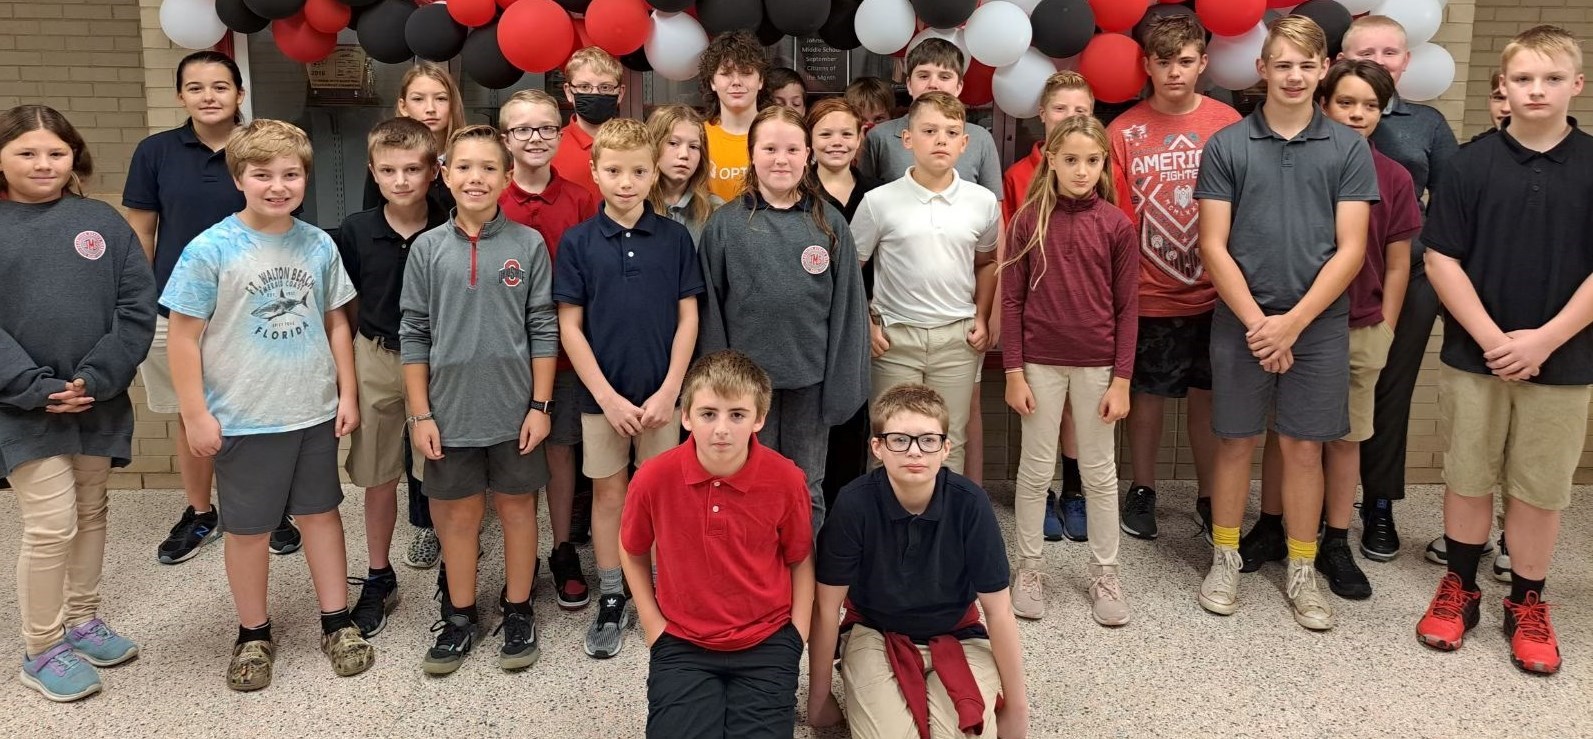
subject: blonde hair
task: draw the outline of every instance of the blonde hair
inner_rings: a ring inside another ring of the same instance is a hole
[[[937,391],[923,384],[909,383],[895,386],[883,393],[871,406],[870,413],[872,431],[877,434],[884,433],[887,422],[901,413],[914,413],[934,419],[940,424],[942,434],[948,432],[950,420],[947,405],[944,399]]]
[[[1048,104],[1052,96],[1063,91],[1071,91],[1075,90],[1084,92],[1090,99],[1093,107],[1094,99],[1093,93],[1087,81],[1079,72],[1071,70],[1063,70],[1055,73],[1048,77],[1042,89],[1041,102],[1043,106]]]
[[[556,99],[544,91],[537,89],[518,90],[500,106],[498,125],[500,129],[507,129],[508,112],[511,107],[517,105],[544,105],[552,108],[556,120],[559,116],[559,105]]]
[[[588,46],[574,52],[564,65],[564,73],[567,78],[572,77],[576,71],[587,66],[600,75],[606,75],[614,78],[616,84],[623,84],[623,71],[620,61],[598,46]]]
[[[1583,68],[1583,56],[1581,45],[1571,33],[1562,27],[1550,25],[1540,25],[1528,29],[1516,35],[1506,44],[1501,53],[1500,70],[1507,73],[1509,63],[1515,56],[1524,51],[1534,51],[1546,57],[1565,56],[1572,64],[1574,72],[1581,73]]]
[[[1406,30],[1400,22],[1387,16],[1379,15],[1365,15],[1354,20],[1343,35],[1343,45],[1348,47],[1350,38],[1358,31],[1365,30],[1380,29],[1398,31],[1402,39],[1406,39]],[[1404,43],[1408,46],[1408,38]]]
[[[703,154],[695,171],[687,179],[686,192],[691,196],[686,215],[688,223],[697,224],[704,223],[712,211],[711,195],[708,186],[708,172],[706,148],[707,142],[706,130],[702,117],[693,109],[686,105],[672,104],[657,107],[649,117],[646,125],[652,137],[655,151],[661,157],[666,143],[676,127],[682,123],[691,125],[697,133]],[[667,213],[669,204],[664,201],[663,190],[663,178],[661,174],[656,180],[648,201],[658,213]]]
[[[1270,27],[1263,45],[1262,59],[1271,59],[1273,46],[1280,41],[1289,43],[1313,58],[1325,58],[1327,50],[1327,40],[1324,30],[1313,20],[1304,16],[1290,15],[1274,21]]]
[[[444,158],[451,163],[453,152],[462,142],[480,140],[491,143],[497,150],[506,169],[512,167],[513,156],[496,128],[485,124],[477,124],[463,127],[455,131],[450,137],[447,144]]]
[[[1096,193],[1101,200],[1116,205],[1117,199],[1113,179],[1113,166],[1110,154],[1111,149],[1105,127],[1094,116],[1079,115],[1066,118],[1047,135],[1043,149],[1043,155],[1031,181],[1023,202],[1014,217],[1014,222],[1028,214],[1034,217],[1033,233],[1020,250],[1001,265],[1003,269],[1022,260],[1032,251],[1038,251],[1042,267],[1035,273],[1031,286],[1037,285],[1045,269],[1046,254],[1043,247],[1050,219],[1061,196],[1053,174],[1051,159],[1070,135],[1084,135],[1101,149],[1104,158],[1102,170],[1095,186]]]
[[[614,118],[602,124],[594,136],[591,151],[591,157],[594,164],[605,150],[623,151],[645,149],[649,152],[655,167],[658,153],[652,133],[645,124],[638,120],[627,118]]]
[[[435,166],[440,152],[436,138],[426,126],[418,121],[404,117],[396,117],[378,123],[367,136],[367,159],[373,158],[379,149],[388,149],[420,152],[428,166]]]
[[[449,98],[448,126],[439,138],[443,142],[451,141],[453,134],[465,125],[463,101],[459,86],[445,67],[432,62],[420,61],[408,69],[402,78],[399,95],[395,105],[395,115],[399,117],[407,117],[403,109],[403,104],[412,83],[423,77],[434,80],[443,86]]]
[[[908,116],[910,121],[916,118],[920,111],[930,108],[937,110],[949,119],[966,122],[966,106],[954,96],[938,90],[924,93],[914,100],[910,106]]]
[[[725,399],[737,399],[748,395],[753,399],[756,417],[760,420],[766,417],[771,403],[772,383],[768,374],[744,353],[733,349],[725,349],[705,355],[693,362],[682,383],[681,400],[682,410],[689,416],[698,392],[708,390]]]
[[[248,165],[263,165],[283,156],[297,157],[307,174],[312,169],[313,151],[309,138],[301,128],[287,122],[269,119],[258,119],[234,129],[225,146],[225,156],[229,170],[234,178],[241,178]]]

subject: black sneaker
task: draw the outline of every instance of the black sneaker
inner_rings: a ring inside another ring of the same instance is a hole
[[[1207,497],[1199,497],[1196,502],[1195,509],[1202,528],[1202,534],[1208,545],[1214,545],[1212,534],[1211,498]]]
[[[508,603],[500,594],[500,603],[503,619],[493,634],[503,633],[504,640],[499,652],[499,667],[505,670],[519,670],[531,667],[540,657],[540,649],[534,613],[530,602],[518,605]]]
[[[185,510],[177,524],[173,526],[167,538],[158,546],[157,559],[161,564],[176,564],[184,562],[195,556],[204,545],[213,541],[221,535],[217,513],[215,508],[205,513],[197,513],[193,507],[189,506]]]
[[[478,624],[472,621],[464,614],[452,613],[433,624],[431,631],[437,634],[435,644],[427,652],[422,664],[422,669],[426,674],[439,675],[450,674],[458,669],[471,650],[478,634]]]
[[[1281,561],[1287,558],[1286,535],[1282,524],[1268,524],[1258,523],[1246,534],[1242,537],[1238,550],[1242,560],[1241,572],[1253,572],[1269,561]]]
[[[1373,561],[1384,562],[1393,560],[1398,554],[1401,545],[1392,514],[1391,500],[1379,499],[1361,509],[1363,528],[1360,549],[1363,556]]]
[[[388,615],[396,609],[399,599],[396,575],[388,575],[373,577],[348,579],[349,585],[361,585],[361,593],[356,603],[351,610],[351,618],[363,637],[368,639],[377,635],[384,629]]]
[[[585,580],[579,555],[572,543],[564,542],[555,547],[549,558],[551,572],[556,586],[557,602],[560,608],[566,610],[577,610],[586,606],[590,601],[590,594],[587,581]]]
[[[298,529],[288,516],[284,516],[278,527],[271,532],[269,547],[271,553],[279,555],[287,555],[298,551],[302,546],[302,538]]]
[[[1155,514],[1156,491],[1146,486],[1140,485],[1129,488],[1124,501],[1120,522],[1121,530],[1136,538],[1150,540],[1157,538],[1158,530]]]
[[[1333,539],[1322,542],[1315,559],[1315,569],[1322,574],[1334,594],[1345,599],[1360,600],[1369,598],[1372,594],[1372,588],[1368,580],[1355,561],[1346,539]]]
[[[569,541],[578,545],[583,545],[590,542],[590,528],[592,508],[592,493],[590,489],[577,489],[573,499]]]

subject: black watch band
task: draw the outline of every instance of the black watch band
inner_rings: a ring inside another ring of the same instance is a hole
[[[532,400],[529,403],[529,409],[543,412],[544,413],[550,415],[553,411],[555,400],[542,401]]]

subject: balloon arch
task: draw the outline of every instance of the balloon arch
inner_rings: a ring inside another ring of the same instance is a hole
[[[1325,29],[1335,51],[1354,16],[1371,13],[1393,17],[1405,27],[1412,52],[1411,64],[1399,81],[1399,94],[1414,101],[1436,98],[1454,82],[1455,62],[1447,50],[1430,41],[1442,24],[1444,0],[982,0],[445,0],[163,0],[160,10],[161,28],[177,46],[208,49],[231,31],[247,34],[269,29],[282,54],[303,64],[321,60],[335,49],[339,31],[352,27],[366,55],[383,63],[401,63],[415,57],[443,63],[458,57],[465,74],[484,87],[499,89],[514,85],[524,73],[542,73],[560,67],[576,49],[595,44],[617,57],[629,68],[683,81],[696,76],[698,59],[711,36],[738,29],[752,30],[767,44],[789,36],[818,36],[837,50],[864,48],[881,55],[899,54],[926,37],[946,38],[963,50],[968,61],[963,100],[974,106],[993,104],[1018,119],[1036,116],[1044,80],[1058,69],[1078,69],[1102,102],[1123,102],[1138,96],[1147,82],[1140,60],[1139,32],[1157,16],[1195,14],[1210,32],[1208,79],[1221,89],[1246,89],[1259,81],[1256,65],[1268,20],[1281,12],[1309,16]]]

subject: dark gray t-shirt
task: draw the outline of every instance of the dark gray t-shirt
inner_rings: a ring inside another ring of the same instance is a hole
[[[1291,139],[1284,139],[1270,128],[1260,109],[1215,134],[1204,151],[1194,197],[1231,202],[1233,209],[1228,249],[1239,266],[1258,305],[1269,314],[1291,310],[1311,287],[1323,265],[1337,252],[1335,217],[1337,203],[1344,201],[1378,202],[1379,198],[1375,169],[1369,146],[1359,134],[1316,111],[1308,127]]]

